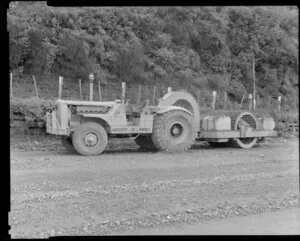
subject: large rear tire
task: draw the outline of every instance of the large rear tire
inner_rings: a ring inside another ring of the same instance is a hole
[[[92,122],[88,122],[80,125],[75,129],[72,138],[73,145],[75,150],[80,154],[86,156],[93,156],[101,154],[105,149],[107,145],[108,141],[107,133],[106,132],[104,128],[100,125],[96,123]]]
[[[183,152],[188,150],[195,141],[195,135],[193,125],[193,118],[187,113],[183,111],[179,110],[174,110],[176,111],[171,111],[161,114],[156,115],[154,119],[152,138],[154,144],[157,149],[161,151],[172,152]]]
[[[135,143],[143,149],[150,150],[155,150],[156,148],[151,138],[151,135],[140,135],[135,139]]]

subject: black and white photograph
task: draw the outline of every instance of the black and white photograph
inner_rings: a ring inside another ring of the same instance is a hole
[[[295,6],[93,6],[53,6],[45,1],[11,1],[6,12],[8,37],[8,52],[10,147],[10,190],[9,233],[12,239],[45,239],[51,237],[82,236],[225,235],[300,235],[299,178],[299,8]]]

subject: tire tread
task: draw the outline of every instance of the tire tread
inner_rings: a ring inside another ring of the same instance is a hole
[[[188,151],[194,142],[195,140],[196,135],[192,127],[192,135],[188,142],[180,145],[179,147],[173,147],[173,148],[167,145],[163,138],[161,134],[163,127],[164,120],[168,118],[168,116],[173,114],[174,112],[175,111],[170,111],[156,116],[154,122],[153,132],[152,135],[152,139],[155,146],[158,150],[168,152],[183,152]],[[176,111],[181,113],[185,116],[189,118],[191,117],[186,113],[182,111]]]

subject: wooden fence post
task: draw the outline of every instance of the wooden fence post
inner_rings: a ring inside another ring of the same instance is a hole
[[[39,98],[37,86],[36,81],[34,75],[33,76],[32,75],[33,79],[36,95],[38,99]]]
[[[228,100],[224,106],[224,111],[226,109],[229,103],[229,102]]]
[[[281,105],[281,96],[279,96],[278,99],[278,110],[280,113]]]
[[[94,74],[92,73],[89,74],[90,88],[90,101],[93,101],[93,95],[94,91],[93,93],[93,88]]]
[[[215,109],[216,97],[217,93],[218,92],[214,91],[212,93],[212,107],[213,111]]]
[[[253,66],[253,108],[255,111],[256,107],[256,83],[254,82],[256,82],[255,78],[256,80],[255,73],[255,56],[253,56],[253,64],[252,62]]]
[[[12,73],[10,73],[10,97],[13,98],[13,90],[12,87],[13,89],[12,82]]]
[[[242,106],[245,96],[245,93],[244,93],[240,104],[240,108],[241,110]]]
[[[153,107],[155,104],[156,90],[156,86],[154,86],[153,91]]]
[[[126,82],[122,82],[122,101],[125,101],[126,87]]]
[[[83,100],[82,95],[82,90],[81,79],[79,79],[79,86],[80,98],[81,102]]]
[[[93,101],[93,83],[94,82],[90,81],[90,101]]]
[[[98,86],[99,96],[99,100],[101,103],[101,88],[100,81],[98,81]]]
[[[63,77],[61,76],[59,76],[59,88],[58,95],[58,99],[61,99],[62,97],[62,93],[63,81]]]
[[[227,96],[227,92],[225,90],[224,97],[224,105],[223,109],[224,111],[227,107],[229,103]]]
[[[140,83],[138,93],[137,104],[138,106],[140,102],[141,90],[142,87]]]
[[[249,104],[249,109],[251,112],[252,102],[252,94],[250,92],[249,97],[249,101],[250,99]]]
[[[216,92],[216,95],[215,99],[216,97],[215,101],[215,105],[214,109],[218,107],[218,103],[219,97],[218,99],[219,95],[219,92]]]
[[[271,96],[269,96],[268,103],[268,112],[270,110]]]

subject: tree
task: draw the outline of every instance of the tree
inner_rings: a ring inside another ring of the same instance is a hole
[[[253,92],[253,68],[255,70],[256,88],[258,93],[263,94],[282,95],[287,101],[294,102],[297,96],[299,69],[299,42],[298,37],[299,31],[298,8],[281,6],[230,7],[135,7],[117,8],[113,7],[57,8],[50,7],[44,2],[12,2],[8,14],[8,19],[10,59],[9,59],[11,71],[21,71],[24,67],[27,73],[53,73],[75,78],[87,76],[91,70],[97,76],[110,76],[109,81],[144,82],[152,82],[176,85],[181,82],[192,89],[200,87],[209,91],[213,88],[224,89],[234,98],[238,99],[244,91]]]
[[[92,70],[92,65],[89,58],[89,47],[87,43],[80,37],[73,35],[66,31],[62,40],[62,45],[64,46],[62,52],[60,56],[58,56],[57,63],[55,67],[57,73],[63,76],[75,78],[86,78]]]
[[[114,70],[118,78],[124,82],[130,83],[129,82],[131,81],[138,80],[138,78],[142,73],[144,70],[145,65],[144,64],[144,58],[143,47],[138,43],[137,43],[133,45],[128,49],[124,48],[119,50],[117,61],[116,61]]]
[[[25,61],[24,70],[27,73],[35,75],[39,75],[44,73],[47,69],[47,60],[48,50],[44,43],[43,34],[38,30],[32,30],[28,32],[29,42],[29,51],[27,57]]]

